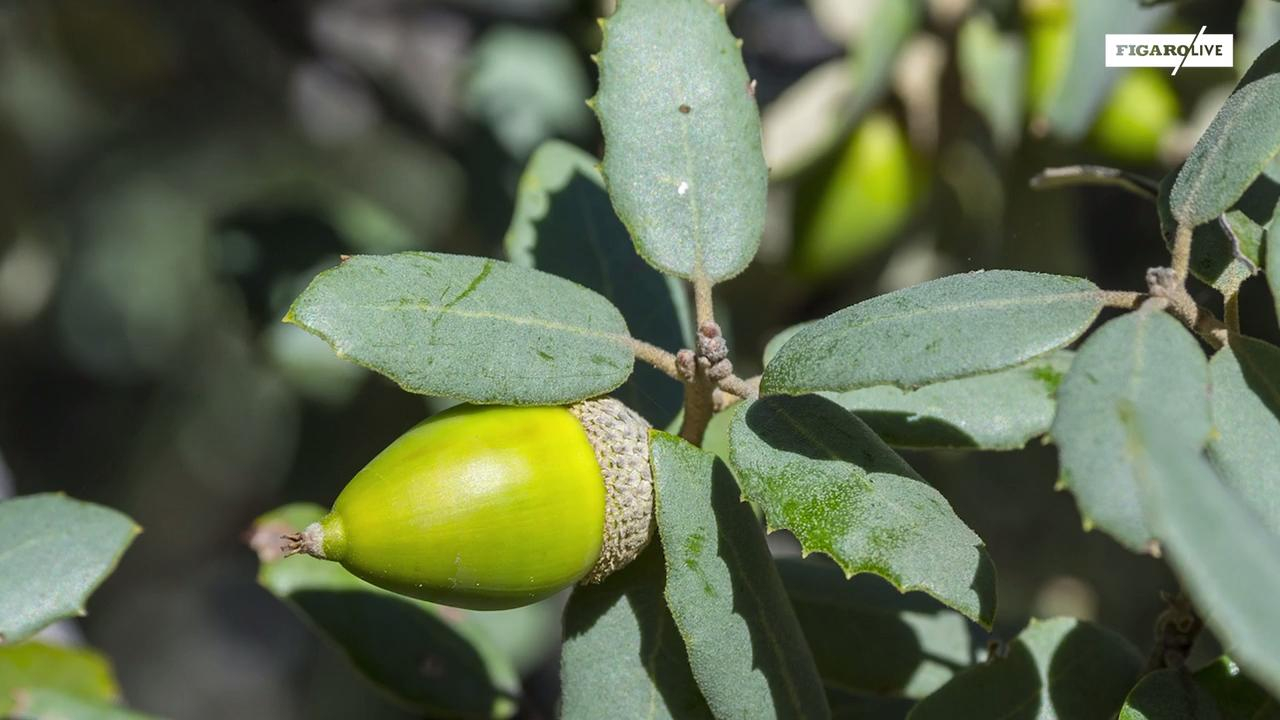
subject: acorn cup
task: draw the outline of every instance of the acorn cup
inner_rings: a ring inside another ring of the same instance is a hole
[[[615,399],[601,398],[563,407],[458,406],[424,421],[394,441],[353,478],[337,498],[330,513],[300,533],[284,536],[286,554],[302,553],[338,562],[358,577],[383,588],[412,597],[463,608],[489,610],[513,608],[541,600],[576,582],[597,583],[638,556],[653,535],[653,496],[647,421]]]

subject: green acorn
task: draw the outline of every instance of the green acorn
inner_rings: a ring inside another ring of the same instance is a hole
[[[541,600],[574,583],[597,583],[638,556],[653,534],[653,490],[648,448],[649,424],[622,403],[606,397],[565,407],[459,406],[424,421],[401,436],[363,468],[340,493],[329,514],[300,533],[285,537],[285,550],[340,562],[348,571],[382,588],[433,602],[471,609],[507,609]]]

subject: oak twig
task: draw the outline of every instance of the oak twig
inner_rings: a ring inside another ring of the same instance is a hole
[[[1110,307],[1131,310],[1137,309],[1144,301],[1150,297],[1148,294],[1128,291],[1102,291],[1102,297],[1103,303],[1106,307]]]
[[[635,357],[651,365],[676,380],[684,383],[685,379],[681,374],[677,366],[677,359],[675,355],[659,347],[637,339],[629,338],[628,343],[632,350]]]
[[[1167,607],[1157,618],[1155,632],[1155,643],[1149,657],[1147,671],[1153,671],[1166,668],[1176,669],[1183,666],[1198,635],[1203,627],[1203,623],[1184,591],[1173,594],[1161,593]]]
[[[1030,186],[1037,190],[1044,190],[1086,185],[1114,186],[1153,202],[1157,201],[1159,189],[1158,183],[1148,178],[1114,168],[1094,165],[1074,165],[1070,166],[1046,168],[1030,180]]]
[[[1172,250],[1172,261],[1171,268],[1179,284],[1184,284],[1189,274],[1189,270],[1193,233],[1193,228],[1187,225],[1179,225],[1175,232],[1174,244]]]
[[[704,277],[699,277],[693,281],[696,318],[697,326],[700,328],[706,325],[715,323],[712,293],[712,283]]]
[[[1152,295],[1143,303],[1144,307],[1153,307],[1168,311],[1201,337],[1216,350],[1226,344],[1231,334],[1230,329],[1208,310],[1197,304],[1187,291],[1183,283],[1186,275],[1178,278],[1176,268],[1151,268],[1147,274],[1147,281]]]
[[[1224,315],[1223,320],[1228,330],[1233,333],[1240,334],[1240,314],[1239,295],[1238,291],[1227,294],[1224,298]]]

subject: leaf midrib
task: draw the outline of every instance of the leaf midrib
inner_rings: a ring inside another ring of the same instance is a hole
[[[981,300],[960,304],[954,303],[915,308],[897,312],[878,312],[868,317],[859,317],[861,313],[850,312],[846,317],[855,316],[849,326],[857,328],[863,328],[879,324],[919,318],[934,315],[955,313],[968,310],[984,310],[1005,308],[1023,305],[1030,307],[1042,305],[1052,305],[1061,301],[1089,298],[1093,298],[1097,306],[1101,304],[1100,294],[1095,289],[1068,293],[1010,298],[996,298]],[[803,331],[807,334],[818,334],[819,327]],[[862,306],[855,306],[849,310],[861,309],[866,310],[869,303]],[[839,315],[832,317],[832,321],[838,319]],[[878,307],[869,308],[878,311]]]
[[[601,331],[586,327],[529,317],[525,317],[489,311],[465,310],[445,305],[438,305],[423,301],[405,302],[401,301],[394,303],[342,303],[343,307],[395,313],[408,310],[435,313],[470,319],[491,320],[523,326],[536,327],[549,330],[603,339],[627,348],[631,339],[629,335]]]

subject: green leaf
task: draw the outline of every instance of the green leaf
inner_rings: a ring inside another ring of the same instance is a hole
[[[1280,605],[1273,600],[1280,595],[1280,537],[1270,532],[1256,514],[1217,477],[1207,459],[1176,433],[1165,432],[1158,419],[1135,413],[1126,427],[1133,455],[1140,456],[1138,477],[1149,522],[1164,549],[1166,557],[1193,602],[1224,647],[1256,681],[1275,695],[1280,695],[1280,657],[1274,650],[1280,646]]]
[[[614,206],[643,257],[659,270],[688,279],[722,280],[736,275],[752,260],[763,232],[767,175],[762,152],[760,119],[738,43],[725,24],[722,8],[701,0],[621,0],[616,13],[603,24],[604,36],[600,59],[600,89],[593,102],[606,139],[603,171]]]
[[[0,644],[19,642],[57,620],[85,614],[84,605],[90,595],[114,569],[120,558],[140,530],[128,517],[112,509],[51,493],[21,497],[0,502],[0,538],[4,538],[4,546],[0,550],[0,577],[14,580],[0,584]]]
[[[1065,72],[1047,92],[1043,123],[1050,134],[1063,140],[1073,142],[1082,139],[1088,132],[1119,76],[1115,69],[1105,68],[1105,58],[1101,48],[1102,39],[1107,32],[1146,33],[1161,25],[1172,14],[1166,9],[1146,9],[1127,1],[1113,2],[1072,2],[1069,52],[1063,61]]]
[[[1237,203],[1280,150],[1280,116],[1275,111],[1280,105],[1280,42],[1262,53],[1250,68],[1199,140],[1179,172],[1169,194],[1172,215],[1178,224],[1193,227],[1214,220]]]
[[[762,392],[794,394],[817,390],[847,390],[884,384],[911,387],[1008,368],[1068,344],[1086,331],[1102,308],[1102,297],[1095,285],[1084,279],[1027,272],[996,270],[955,275],[882,295],[844,309],[809,325],[789,339],[767,366],[762,381]]]
[[[980,538],[957,517],[944,497],[925,482],[862,421],[830,400],[813,395],[796,397],[767,397],[748,402],[735,416],[731,430],[731,459],[745,496],[764,510],[770,529],[787,529],[796,535],[806,553],[821,552],[831,556],[848,576],[865,571],[880,575],[902,591],[920,590],[989,628],[995,613],[995,571]]]
[[[387,376],[410,392],[456,398],[478,403],[533,404],[563,404],[602,394],[619,386],[631,373],[633,362],[626,325],[618,310],[598,294],[554,275],[492,259],[424,252],[408,252],[387,256],[356,256],[318,275],[294,303],[285,320],[325,339],[342,356]]]
[[[1041,621],[1034,620],[1000,655],[959,675],[932,695],[922,700],[908,716],[910,720],[953,720],[957,718],[1006,718],[1022,720],[1095,720],[1112,717],[1120,709],[1127,693],[1137,679],[1144,659],[1125,639],[1105,628],[1072,618],[1054,618]]]
[[[464,612],[438,607],[377,588],[351,575],[338,564],[303,555],[281,558],[278,550],[279,536],[299,530],[324,515],[323,507],[296,503],[268,514],[255,521],[253,542],[262,560],[258,580],[262,586],[289,604],[346,654],[351,663],[370,681],[402,702],[428,714],[484,718],[505,718],[515,713],[520,686],[517,674],[507,658],[498,653],[483,634],[466,623]]]
[[[1194,673],[1196,683],[1214,699],[1223,720],[1277,720],[1280,716],[1280,703],[1268,696],[1266,692],[1244,674],[1236,663],[1227,656],[1221,656]]]
[[[824,718],[830,715],[820,677],[775,567],[761,528],[729,472],[714,456],[664,432],[651,433],[651,456],[654,473],[656,524],[666,558],[666,601],[687,648],[692,672],[715,717]]]
[[[1011,450],[1024,447],[1028,441],[1047,432],[1054,416],[1057,389],[1074,356],[1070,350],[1059,350],[1005,370],[927,385],[912,391],[889,386],[877,386],[840,393],[816,393],[834,401],[857,415],[891,446],[914,448],[933,448]],[[768,342],[762,355],[766,367],[783,344],[813,322],[806,322],[784,329]]]
[[[22,720],[147,720],[148,716],[92,699],[49,688],[28,689],[15,692],[13,717]]]
[[[1006,370],[927,385],[912,391],[889,386],[877,386],[826,396],[857,415],[889,445],[910,448],[941,448],[999,450],[1021,450],[1030,440],[1047,433],[1054,417],[1056,391],[1072,362],[1073,352],[1059,350]]]
[[[0,717],[9,717],[12,711],[14,694],[16,690],[40,688],[57,690],[71,695],[107,703],[117,702],[121,695],[109,661],[96,651],[55,646],[32,641],[15,645],[0,647]]]
[[[819,277],[836,273],[890,243],[907,220],[917,195],[917,180],[913,175],[913,159],[906,135],[892,116],[886,113],[872,113],[854,130],[845,146],[830,159],[805,177],[798,188],[794,207],[795,237],[793,264],[797,271],[808,277]]]
[[[904,720],[915,703],[905,698],[871,696],[845,692],[837,689],[828,688],[828,703],[831,707],[833,720]]]
[[[1277,317],[1280,318],[1280,204],[1277,204],[1275,214],[1268,226],[1267,234],[1266,271],[1267,282],[1276,308]]]
[[[544,140],[554,136],[579,138],[590,137],[591,117],[583,102],[590,92],[590,85],[577,50],[565,35],[510,25],[499,25],[482,36],[472,52],[463,80],[460,99],[469,114],[485,122],[506,151],[514,157],[525,158]]]
[[[1209,445],[1210,457],[1223,481],[1237,492],[1273,533],[1280,535],[1280,349],[1265,342],[1235,335],[1229,345],[1219,350],[1210,363],[1212,412],[1215,431]]]
[[[865,575],[846,580],[842,571],[833,564],[812,559],[780,558],[776,565],[826,686],[869,695],[899,695],[915,699],[928,695],[975,661],[975,635],[968,620],[922,594],[900,594],[881,579]]]
[[[1026,53],[1023,44],[1016,35],[1000,33],[995,21],[989,13],[979,13],[970,17],[961,28],[957,37],[957,63],[962,78],[965,98],[986,120],[996,147],[1007,152],[1016,146],[1021,137],[1025,99],[1023,94]]]
[[[1238,19],[1235,42],[1236,60],[1236,68],[1251,66],[1266,48],[1276,41],[1280,34],[1280,3],[1275,0],[1245,0]]]
[[[1196,339],[1177,321],[1162,311],[1140,310],[1110,321],[1090,336],[1080,349],[1058,393],[1058,409],[1050,434],[1060,449],[1061,485],[1073,491],[1087,527],[1095,525],[1135,552],[1151,551],[1152,534],[1144,518],[1137,475],[1148,470],[1142,466],[1145,455],[1134,453],[1127,429],[1133,416],[1149,417],[1165,433],[1192,448],[1203,448],[1211,430],[1207,362]]]
[[[565,610],[564,641],[561,663],[562,696],[560,717],[564,720],[593,720],[606,717],[639,717],[678,720],[713,717],[693,678],[684,644],[664,600],[664,559],[658,543],[654,543],[639,558],[598,585],[576,586]]]
[[[685,335],[692,327],[684,286],[677,280],[663,276],[648,266],[637,254],[628,233],[614,213],[593,156],[566,143],[549,140],[534,153],[520,181],[512,223],[505,240],[507,255],[514,264],[537,268],[574,281],[608,298],[621,312],[632,334],[671,351],[692,346],[692,339]],[[683,391],[681,385],[648,364],[640,364],[627,382],[612,393],[659,428],[669,424],[682,407]]]
[[[1192,675],[1184,669],[1166,669],[1150,673],[1142,678],[1129,694],[1117,720],[1167,720],[1175,718],[1179,720],[1222,720],[1212,696],[1196,683]]]
[[[1193,274],[1224,294],[1234,294],[1240,283],[1256,272],[1263,262],[1263,242],[1265,227],[1280,209],[1280,167],[1262,174],[1220,220],[1211,221],[1194,228],[1190,268]],[[1176,227],[1170,204],[1170,192],[1178,173],[1169,173],[1160,184],[1157,206],[1166,246],[1172,249]]]

